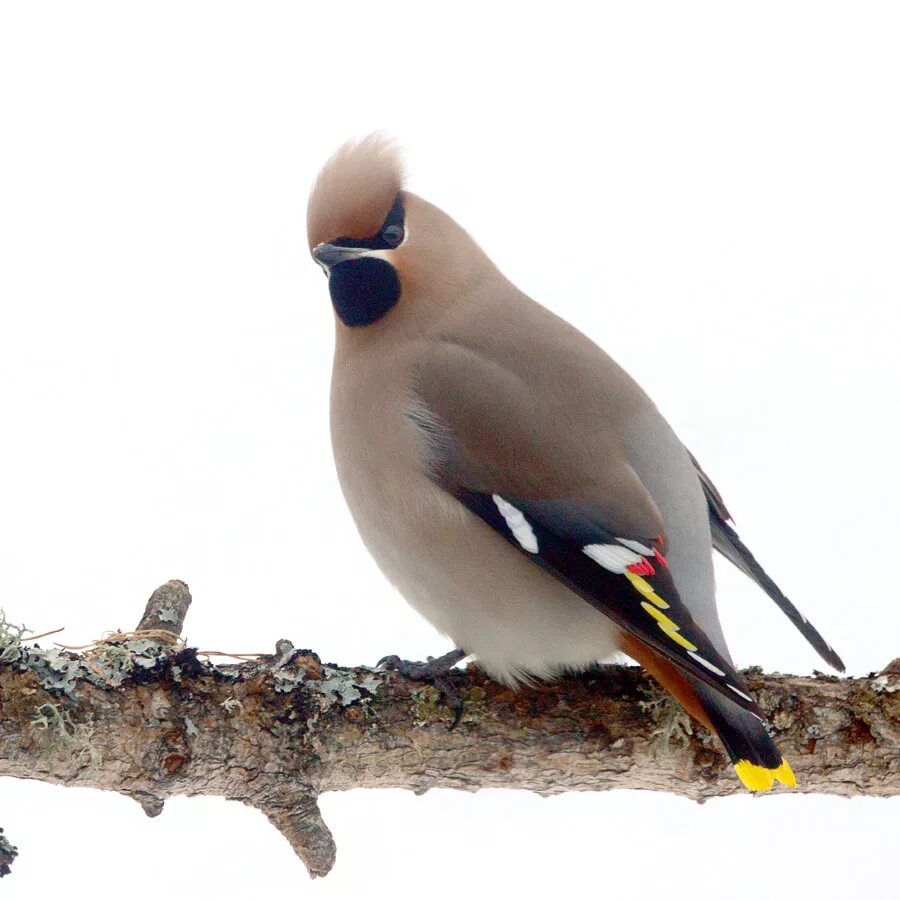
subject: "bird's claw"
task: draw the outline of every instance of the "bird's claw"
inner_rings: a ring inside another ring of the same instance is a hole
[[[376,666],[378,668],[396,672],[414,681],[434,681],[448,675],[456,664],[467,655],[463,650],[456,649],[436,658],[430,657],[424,662],[404,660],[395,655],[386,656],[379,660]]]
[[[404,660],[395,655],[383,657],[377,664],[377,668],[396,672],[413,681],[430,683],[439,690],[446,705],[453,710],[454,719],[449,727],[451,731],[459,724],[463,711],[463,701],[453,681],[453,667],[467,655],[464,650],[456,649],[436,658],[429,656],[425,662]]]

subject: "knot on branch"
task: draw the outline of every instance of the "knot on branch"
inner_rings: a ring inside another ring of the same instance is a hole
[[[256,800],[249,803],[264,813],[268,819],[286,838],[297,855],[303,862],[312,878],[326,875],[334,865],[336,854],[336,847],[331,831],[322,819],[315,794],[292,787],[273,796]]]

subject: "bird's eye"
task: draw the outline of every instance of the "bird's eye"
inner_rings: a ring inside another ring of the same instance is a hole
[[[387,225],[382,231],[382,238],[389,246],[394,247],[398,246],[404,240],[404,231],[401,225]]]

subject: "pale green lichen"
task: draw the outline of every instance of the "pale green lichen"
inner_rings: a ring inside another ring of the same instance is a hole
[[[295,653],[295,649],[291,641],[284,639],[280,639],[276,644],[276,651],[277,657],[272,663],[272,667],[277,668],[284,666],[289,662]]]
[[[230,713],[235,713],[243,710],[243,705],[241,701],[235,698],[231,697],[223,701],[220,705],[225,710]]]
[[[872,680],[871,684],[872,690],[876,693],[893,693],[900,690],[900,679],[893,678],[887,674],[882,674]]]
[[[272,673],[274,688],[277,693],[290,693],[302,685],[310,691],[314,691],[329,702],[336,700],[344,707],[360,701],[365,702],[377,689],[381,681],[377,673],[369,671],[360,678],[344,670],[328,665],[320,665],[320,672],[311,677],[305,666],[296,664],[297,652],[289,640],[280,640],[276,646],[277,657],[273,663],[269,663],[265,668]]]
[[[815,717],[815,724],[818,729],[819,736],[825,737],[837,733],[849,724],[847,711],[836,707],[826,706],[815,706],[812,710]]]
[[[459,725],[473,731],[480,723],[488,708],[487,699],[487,692],[479,686],[474,686],[461,697],[462,709]]]
[[[296,652],[292,643],[285,639],[277,641],[276,648],[276,658],[270,663],[261,665],[262,670],[271,670],[276,693],[290,693],[302,684],[306,679],[306,669],[291,666]]]
[[[27,649],[20,655],[19,661],[35,674],[45,690],[62,694],[74,699],[76,687],[79,681],[85,681],[102,688],[119,687],[137,670],[150,671],[165,661],[172,648],[149,639],[139,638],[97,644],[89,655],[77,656],[64,650],[52,649],[45,650]]]
[[[693,733],[692,720],[677,702],[669,695],[654,687],[640,689],[649,698],[639,702],[641,709],[646,712],[657,726],[651,733],[651,744],[654,754],[669,755],[676,742],[687,748],[690,744],[690,738]]]
[[[97,650],[92,654],[91,661],[92,667],[101,673],[107,684],[112,687],[116,687],[122,684],[134,671],[134,663],[132,655],[125,646],[115,643],[109,643],[98,646]]]
[[[413,717],[415,727],[422,727],[436,722],[447,721],[452,721],[452,716],[447,708],[442,703],[442,694],[437,688],[431,685],[426,685],[419,690],[415,691],[410,695],[413,701]]]
[[[157,615],[158,619],[162,622],[170,624],[177,624],[179,620],[178,613],[176,609],[168,607],[163,607],[158,610]]]
[[[151,669],[158,665],[168,653],[170,649],[169,645],[165,645],[151,639],[142,638],[124,640],[122,647],[128,651],[132,657],[135,666],[147,669]]]
[[[16,663],[20,658],[23,651],[22,642],[25,632],[30,631],[26,626],[13,624],[9,622],[4,611],[0,608],[0,663]]]
[[[302,670],[279,669],[273,672],[273,676],[274,688],[277,693],[289,693],[301,685],[306,680],[306,672]]]
[[[100,752],[92,743],[93,731],[85,724],[72,722],[69,712],[58,704],[44,703],[36,709],[31,721],[32,727],[47,731],[47,751],[51,758],[61,762],[74,762],[78,765],[82,764],[87,765],[94,771],[99,770],[102,760]]]
[[[56,649],[43,650],[26,650],[20,661],[37,676],[42,686],[45,690],[63,694],[75,698],[74,690],[78,679],[86,677],[89,673],[82,659],[67,652]]]
[[[429,684],[412,693],[411,698],[413,702],[412,713],[415,727],[423,727],[431,724],[440,723],[453,728],[462,728],[468,731],[473,731],[480,725],[488,707],[487,693],[481,686],[474,686],[460,695],[449,695],[433,685]]]
[[[369,695],[375,694],[381,680],[373,673],[367,674],[359,680],[341,670],[326,665],[322,667],[323,679],[316,681],[310,681],[309,687],[313,689],[329,700],[337,699],[343,707],[361,700],[366,701]]]

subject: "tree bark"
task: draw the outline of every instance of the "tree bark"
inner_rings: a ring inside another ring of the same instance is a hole
[[[0,775],[117,791],[137,799],[148,815],[158,815],[169,796],[208,794],[241,801],[261,810],[287,839],[313,876],[326,874],[334,863],[335,846],[316,804],[320,792],[358,788],[407,788],[420,793],[432,788],[520,788],[548,794],[579,790],[651,789],[700,800],[743,791],[714,738],[688,720],[639,668],[608,665],[555,683],[514,691],[491,681],[473,667],[457,672],[435,684],[386,670],[323,664],[316,654],[280,640],[273,655],[238,664],[216,666],[199,659],[196,651],[176,643],[191,596],[182,582],[169,582],[151,596],[142,631],[115,636],[82,653],[26,646],[14,629],[0,628]],[[744,673],[798,779],[800,793],[891,796],[900,792],[900,660],[868,678],[799,677],[748,670]],[[0,834],[0,873],[16,853]]]

